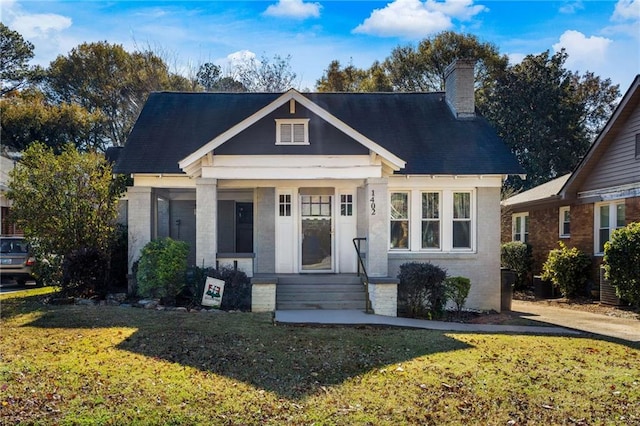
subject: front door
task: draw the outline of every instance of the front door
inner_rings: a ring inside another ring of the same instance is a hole
[[[300,195],[301,241],[301,261],[300,270],[303,272],[334,272],[332,204],[333,198],[331,195]]]

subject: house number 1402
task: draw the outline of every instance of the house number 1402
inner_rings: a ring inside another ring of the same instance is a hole
[[[376,214],[375,197],[375,193],[373,189],[371,192],[370,204],[371,210],[371,215],[375,215]]]

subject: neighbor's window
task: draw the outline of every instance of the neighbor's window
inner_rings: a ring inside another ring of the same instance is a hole
[[[635,159],[640,159],[640,133],[635,135]]]
[[[392,192],[390,198],[390,249],[409,249],[409,192]]]
[[[440,249],[440,193],[436,192],[424,192],[422,195],[422,243],[421,245],[423,249]]]
[[[570,237],[570,207],[566,206],[567,207],[560,207],[559,214],[559,236],[562,238],[566,238]]]
[[[468,192],[453,192],[453,248],[471,248],[471,194]]]
[[[611,234],[614,230],[625,226],[625,202],[624,200],[613,203],[604,203],[596,204],[595,213],[595,253],[600,254],[604,253],[604,246],[607,241],[609,241]]]
[[[520,241],[528,244],[529,236],[529,213],[519,213],[512,215],[512,241]]]
[[[276,145],[305,145],[309,144],[309,138],[308,127],[309,119],[276,119]]]

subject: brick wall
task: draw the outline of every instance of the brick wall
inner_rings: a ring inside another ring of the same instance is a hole
[[[625,209],[626,223],[627,225],[633,222],[640,222],[640,197],[636,197],[634,198],[630,198],[625,201]]]

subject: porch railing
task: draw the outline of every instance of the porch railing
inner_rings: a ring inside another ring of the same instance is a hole
[[[354,238],[352,241],[357,254],[358,263],[357,268],[357,276],[360,277],[365,289],[366,308],[366,313],[371,313],[371,302],[369,296],[369,279],[364,262],[360,248],[360,243],[367,240],[364,236],[359,238]]]

